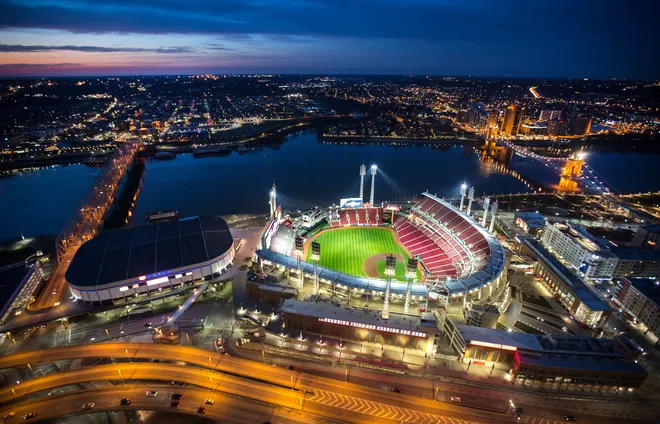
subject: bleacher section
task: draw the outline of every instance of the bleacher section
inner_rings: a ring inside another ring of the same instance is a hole
[[[359,208],[357,209],[345,209],[339,211],[339,221],[331,224],[334,226],[368,226],[381,225],[382,223],[383,212],[382,208]]]
[[[426,196],[412,207],[407,218],[398,216],[395,222],[396,230],[401,242],[411,254],[421,257],[424,265],[433,277],[439,277],[444,281],[447,277],[461,279],[482,268],[490,262],[490,245],[485,232],[480,229],[475,221],[439,199]]]

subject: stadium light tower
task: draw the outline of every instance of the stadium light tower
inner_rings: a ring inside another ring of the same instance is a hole
[[[474,187],[470,187],[468,193],[468,200],[467,215],[469,216],[471,212],[471,209],[474,198],[474,194],[475,192]]]
[[[375,177],[377,173],[377,165],[373,164],[370,169],[371,179],[371,184],[370,201],[370,205],[374,205],[375,182]]]
[[[489,197],[485,197],[483,205],[484,213],[482,218],[482,222],[481,222],[483,227],[486,228],[487,219],[488,211],[490,203],[490,199]]]
[[[313,294],[318,296],[319,290],[319,281],[317,269],[317,263],[320,259],[320,244],[317,242],[311,242],[312,253],[311,258],[313,262],[314,273]]]
[[[299,292],[303,290],[304,277],[302,271],[301,260],[304,250],[304,239],[300,236],[296,236],[295,241],[295,246],[297,261],[298,277],[299,275],[298,288]]]
[[[407,262],[406,272],[406,276],[408,280],[404,309],[404,314],[408,314],[410,305],[411,297],[411,292],[413,280],[416,276],[417,270],[417,260],[413,258],[409,258]]]
[[[389,254],[386,258],[385,268],[386,282],[386,287],[384,303],[383,302],[382,317],[384,319],[389,319],[389,305],[391,286],[391,282],[392,278],[395,274],[396,270],[396,264],[397,260],[395,256]]]
[[[497,211],[498,207],[498,202],[496,201],[494,201],[491,207],[491,219],[490,223],[489,230],[491,233],[493,232],[496,216]]]
[[[363,192],[364,184],[364,178],[366,174],[366,167],[363,163],[360,167],[360,173],[359,171],[360,179],[360,190],[359,194],[360,200],[364,202]]]
[[[276,203],[276,199],[277,195],[275,183],[273,183],[273,185],[270,191],[269,206],[270,204],[270,215],[271,219],[275,217],[276,210],[277,208]]]
[[[460,191],[461,198],[460,203],[459,210],[463,210],[464,202],[466,194],[467,186],[468,185],[464,182],[465,183],[461,184]]]

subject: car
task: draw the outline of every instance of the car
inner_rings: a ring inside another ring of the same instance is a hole
[[[205,404],[210,405],[214,405],[215,402],[214,399],[210,399],[210,398],[205,400]]]
[[[462,399],[459,397],[450,397],[451,402],[460,403],[462,403]]]
[[[37,414],[36,412],[31,412],[23,417],[24,420],[29,420],[34,418],[38,415]]]
[[[291,365],[289,365],[288,364],[287,369],[291,370],[295,370],[296,369],[295,366]]]
[[[577,418],[575,416],[569,415],[567,415],[563,418],[565,418],[565,421],[577,421]]]
[[[153,397],[157,396],[158,392],[156,391],[147,391],[146,394],[147,397]]]
[[[82,407],[82,410],[85,410],[93,408],[95,405],[95,403],[94,402],[90,402],[86,404],[85,403]]]
[[[399,393],[401,392],[400,388],[394,387],[392,387],[390,388],[391,392]]]
[[[178,401],[171,401],[170,406],[171,407],[178,407],[180,404],[180,402]]]
[[[205,407],[200,405],[197,409],[197,413],[202,414],[204,414],[206,412],[206,408]]]
[[[149,323],[145,323],[144,326],[145,327],[150,327],[148,328],[152,327],[152,323],[150,321]]]
[[[167,384],[171,385],[175,385],[177,383],[175,381],[171,381]]]
[[[171,399],[174,400],[180,400],[185,396],[182,394],[175,393],[171,395]]]
[[[6,420],[15,416],[16,413],[14,411],[12,411],[8,413],[4,416],[5,421]]]
[[[124,398],[119,401],[120,405],[130,405],[131,403],[131,399],[129,398]]]

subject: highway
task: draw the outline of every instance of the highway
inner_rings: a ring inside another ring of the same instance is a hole
[[[305,374],[226,355],[220,355],[192,348],[147,344],[111,343],[104,344],[51,349],[14,355],[3,358],[2,367],[12,367],[30,363],[34,364],[81,357],[127,357],[126,348],[132,361],[137,358],[159,358],[173,361],[184,360],[189,364],[207,367],[213,366],[216,371],[188,366],[160,363],[142,362],[101,365],[24,381],[0,391],[0,399],[16,400],[25,395],[79,382],[112,380],[117,381],[142,380],[178,381],[266,402],[285,407],[302,407],[304,411],[327,417],[355,422],[374,422],[382,417],[385,421],[440,422],[454,423],[470,421],[477,422],[510,422],[511,417],[498,413],[467,408],[425,399],[396,394],[359,385]]]
[[[263,403],[199,388],[183,387],[166,387],[149,385],[121,386],[107,389],[80,392],[25,402],[3,409],[0,414],[0,418],[10,411],[15,412],[17,421],[30,412],[37,412],[36,420],[43,420],[72,415],[109,411],[125,411],[145,410],[174,412],[192,415],[201,415],[196,411],[199,406],[206,407],[204,417],[215,420],[220,420],[224,423],[235,424],[260,423],[268,420],[273,424],[332,424],[340,421],[318,417],[303,412],[274,406]],[[170,407],[170,395],[175,392],[185,395],[178,408]],[[91,409],[82,411],[82,405],[93,401],[96,405]],[[131,398],[131,404],[126,406],[119,405],[119,401],[124,398]],[[144,396],[147,391],[158,391],[157,397]],[[214,405],[205,405],[205,399],[214,399]]]

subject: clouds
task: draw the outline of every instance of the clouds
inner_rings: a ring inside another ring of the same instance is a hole
[[[0,44],[0,52],[36,52],[59,51],[72,51],[92,53],[147,53],[170,54],[193,53],[195,50],[190,47],[171,47],[149,48],[117,47],[88,46],[63,45],[59,46],[53,45],[49,46],[43,45],[14,45]],[[214,49],[222,48],[219,46]]]
[[[401,72],[441,74],[571,76],[617,76],[630,77],[658,75],[658,39],[653,20],[660,10],[660,2],[604,0],[554,0],[550,3],[522,0],[185,0],[0,0],[0,33],[13,34],[11,41],[4,39],[0,54],[60,54],[73,55],[76,62],[82,54],[113,56],[118,53],[158,57],[169,55],[197,55],[206,66],[217,66],[217,72],[232,68],[230,59],[239,64],[242,56],[261,53],[263,65],[272,66],[271,72],[289,71],[291,63],[285,58],[295,55],[307,59],[295,61],[300,73],[322,71],[317,65],[330,63],[334,67],[368,73]],[[48,38],[21,40],[19,34],[42,30],[59,37],[56,42]],[[126,40],[120,44],[99,41],[99,37]],[[172,38],[186,38],[185,42],[173,44]],[[214,63],[208,56],[218,58]]]

